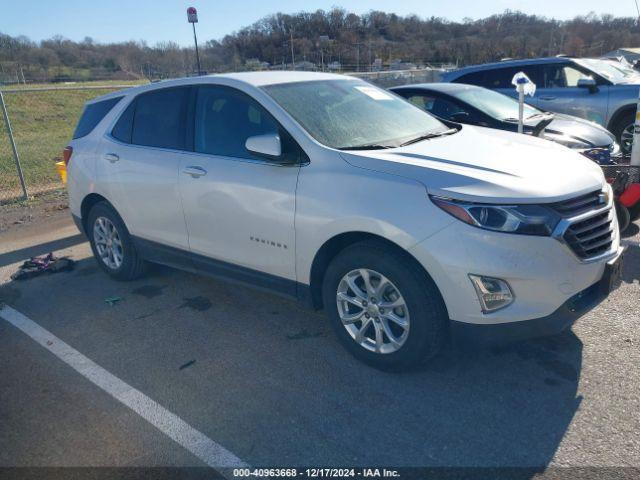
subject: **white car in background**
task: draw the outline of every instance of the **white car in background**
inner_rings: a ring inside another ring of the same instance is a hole
[[[575,152],[541,139],[470,126],[447,125],[396,96],[355,78],[329,74],[294,72],[261,72],[218,75],[161,82],[112,93],[88,103],[66,153],[71,211],[80,229],[88,236],[98,264],[114,278],[126,280],[142,275],[146,260],[265,288],[325,309],[339,339],[356,357],[378,368],[394,369],[410,367],[435,355],[449,336],[489,342],[558,333],[606,296],[619,275],[621,250],[610,190],[598,166]]]

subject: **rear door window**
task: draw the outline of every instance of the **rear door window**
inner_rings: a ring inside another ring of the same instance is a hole
[[[539,85],[541,75],[540,69],[538,65],[522,65],[524,66],[499,68],[489,70],[485,70],[464,75],[455,81],[457,83],[465,83],[480,86],[491,89],[505,89],[514,88],[512,81],[516,73],[523,72],[535,83]]]
[[[120,96],[89,104],[84,109],[73,135],[73,139],[77,139],[88,135],[97,125],[111,110],[123,97]]]
[[[146,146],[182,150],[186,148],[186,119],[190,87],[178,87],[161,89],[139,95],[135,101],[135,112],[133,116],[133,123],[131,139],[131,143]]]

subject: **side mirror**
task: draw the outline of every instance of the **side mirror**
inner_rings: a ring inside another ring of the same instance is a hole
[[[450,116],[449,120],[455,122],[461,123],[465,123],[469,121],[470,117],[469,113],[467,112],[462,111],[454,113]]]
[[[588,89],[590,93],[594,93],[598,91],[597,85],[596,81],[592,78],[588,77],[584,78],[580,78],[578,81],[577,86],[579,88],[584,88]]]
[[[257,155],[265,157],[272,160],[278,160],[282,155],[282,149],[280,137],[277,133],[271,133],[267,134],[254,136],[248,138],[245,143],[245,148],[250,152]]]

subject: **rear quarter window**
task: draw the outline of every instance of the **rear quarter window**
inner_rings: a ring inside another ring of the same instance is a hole
[[[88,135],[97,125],[111,110],[123,97],[115,97],[86,105],[74,132],[73,139],[77,139]]]

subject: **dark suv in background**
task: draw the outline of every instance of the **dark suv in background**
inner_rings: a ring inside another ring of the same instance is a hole
[[[640,75],[617,68],[609,61],[598,59],[583,59],[562,57],[521,60],[512,60],[482,65],[467,67],[447,73],[443,76],[443,81],[470,84],[485,87],[513,96],[517,95],[511,81],[516,73],[522,71],[538,86],[534,96],[526,99],[528,103],[544,111],[563,113],[587,119],[602,125],[614,134],[624,153],[630,153],[633,135],[633,128],[640,81]]]

